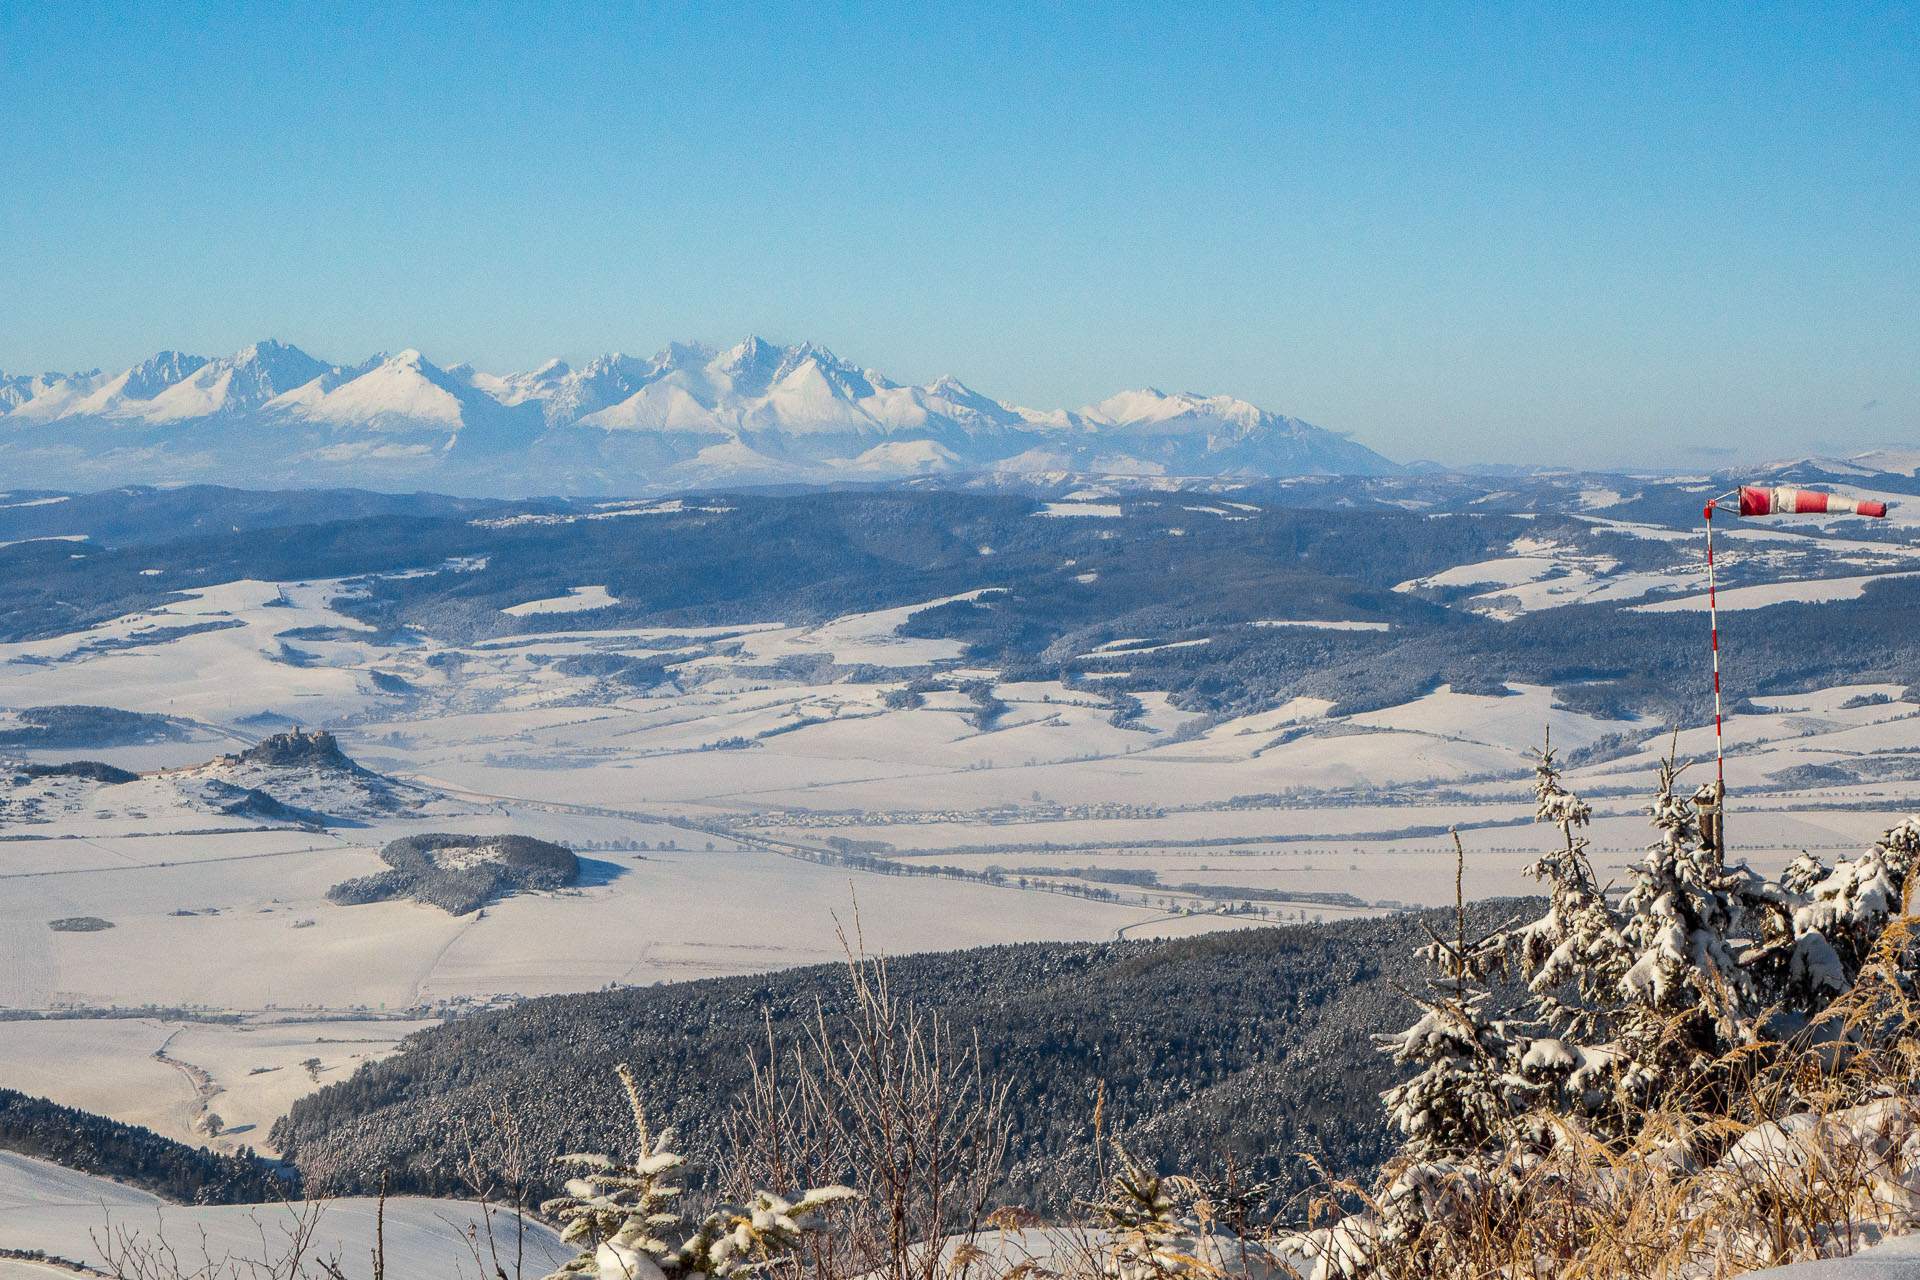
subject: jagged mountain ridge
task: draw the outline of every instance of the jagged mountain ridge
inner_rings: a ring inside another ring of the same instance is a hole
[[[525,373],[490,375],[463,364],[439,367],[413,348],[350,366],[329,365],[286,343],[262,342],[217,360],[167,350],[125,372],[0,377],[0,484],[21,487],[218,480],[263,485],[333,483],[485,494],[633,492],[719,483],[868,479],[985,470],[1200,476],[1379,475],[1401,470],[1391,461],[1331,431],[1228,397],[1130,390],[1075,412],[1026,409],[993,399],[948,376],[919,386],[900,384],[809,342],[782,347],[752,337],[725,352],[675,342],[648,359],[611,353],[576,369],[557,360]]]

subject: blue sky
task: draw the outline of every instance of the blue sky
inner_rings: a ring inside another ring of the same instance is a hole
[[[499,371],[614,349],[650,352],[669,340],[812,339],[901,380],[953,373],[991,395],[1038,407],[1075,406],[1130,385],[1226,392],[1339,429],[1399,459],[1663,465],[1920,439],[1920,6],[1876,6],[623,6],[73,6],[0,0],[0,370],[123,366],[164,346],[215,354],[272,335],[337,361],[406,346]]]

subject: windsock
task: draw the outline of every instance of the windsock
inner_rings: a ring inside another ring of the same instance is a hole
[[[1737,513],[1741,517],[1783,514],[1850,514],[1873,518],[1885,518],[1888,508],[1882,500],[1852,499],[1817,491],[1786,487],[1743,486],[1708,502],[1704,508],[1713,687],[1717,780],[1713,789],[1712,842],[1717,849],[1724,849],[1724,806],[1725,787],[1721,672],[1717,606],[1717,589],[1712,520],[1717,507],[1738,497]]]
[[[1739,515],[1743,517],[1782,514],[1850,514],[1883,519],[1887,513],[1886,503],[1880,501],[1852,499],[1822,492],[1786,487],[1768,488],[1744,485],[1739,491]]]

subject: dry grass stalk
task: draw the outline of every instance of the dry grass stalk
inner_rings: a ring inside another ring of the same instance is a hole
[[[319,1201],[285,1205],[286,1214],[276,1216],[277,1233],[270,1231],[266,1221],[256,1212],[251,1219],[259,1244],[258,1252],[215,1251],[204,1228],[197,1231],[194,1245],[184,1250],[169,1239],[163,1210],[156,1209],[154,1227],[150,1232],[114,1220],[109,1211],[104,1227],[89,1233],[101,1263],[101,1272],[115,1280],[326,1280],[339,1274],[339,1259],[318,1254],[315,1239],[324,1211]]]
[[[818,1008],[783,1068],[770,1033],[765,1059],[756,1057],[748,1092],[727,1127],[733,1165],[726,1175],[733,1190],[759,1185],[801,1186],[842,1180],[861,1189],[866,1198],[852,1208],[845,1232],[810,1242],[787,1267],[829,1280],[882,1276],[889,1280],[942,1280],[979,1274],[991,1265],[977,1243],[1003,1168],[1009,1137],[1005,1086],[987,1078],[977,1044],[958,1043],[946,1021],[895,996],[882,959],[866,955],[856,912],[854,935],[840,931],[852,997],[851,1015],[843,1027]]]

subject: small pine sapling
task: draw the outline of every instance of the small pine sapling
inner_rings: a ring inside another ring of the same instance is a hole
[[[1399,1063],[1420,1065],[1419,1075],[1382,1093],[1390,1123],[1402,1134],[1401,1157],[1366,1212],[1346,1217],[1328,1227],[1291,1236],[1289,1244],[1314,1259],[1314,1280],[1371,1275],[1386,1266],[1414,1272],[1437,1265],[1433,1250],[1465,1223],[1504,1197],[1511,1149],[1528,1145],[1527,1123],[1540,1092],[1518,1069],[1527,1045],[1520,1025],[1488,1015],[1490,976],[1505,968],[1516,942],[1510,927],[1469,938],[1464,901],[1464,850],[1456,830],[1456,903],[1454,937],[1449,941],[1428,928],[1429,943],[1417,952],[1437,971],[1427,996],[1413,996],[1423,1014],[1407,1031],[1373,1037],[1377,1046]]]
[[[1730,934],[1745,918],[1739,888],[1748,873],[1727,871],[1721,850],[1703,840],[1693,799],[1675,786],[1685,767],[1670,756],[1660,765],[1650,820],[1657,834],[1644,859],[1633,867],[1633,880],[1622,903],[1622,932],[1633,958],[1619,984],[1626,1000],[1619,1013],[1614,1047],[1624,1062],[1622,1077],[1637,1103],[1672,1097],[1701,1083],[1701,1074],[1731,1049],[1758,1040],[1761,994]]]
[[[1152,1280],[1210,1270],[1199,1258],[1198,1226],[1181,1218],[1171,1193],[1182,1180],[1161,1177],[1116,1144],[1119,1166],[1110,1179],[1108,1195],[1101,1201],[1082,1202],[1082,1207],[1090,1211],[1096,1226],[1111,1237],[1111,1247],[1103,1254],[1103,1272],[1113,1280]]]
[[[858,1193],[841,1185],[815,1189],[791,1199],[756,1190],[747,1206],[721,1206],[690,1229],[676,1205],[685,1158],[676,1151],[677,1133],[671,1128],[652,1136],[631,1068],[623,1063],[617,1069],[628,1097],[638,1138],[635,1157],[624,1163],[604,1155],[567,1155],[556,1162],[580,1167],[580,1175],[567,1181],[564,1195],[544,1202],[541,1211],[563,1222],[561,1241],[581,1247],[582,1252],[545,1280],[593,1277],[597,1280],[673,1280],[693,1276],[730,1277],[754,1274],[797,1249],[808,1235],[829,1229],[819,1214],[831,1205],[856,1198]]]
[[[1512,931],[1512,959],[1529,973],[1528,992],[1539,1030],[1548,1033],[1530,1040],[1519,1060],[1521,1074],[1549,1091],[1539,1100],[1553,1110],[1568,1108],[1588,1115],[1600,1111],[1612,1100],[1620,1059],[1607,1044],[1617,1024],[1624,998],[1622,982],[1634,960],[1619,914],[1610,903],[1586,853],[1591,843],[1581,832],[1591,822],[1591,806],[1565,788],[1549,739],[1535,756],[1536,821],[1553,825],[1560,834],[1560,846],[1547,850],[1527,871],[1549,888],[1549,906],[1545,916]]]
[[[1577,795],[1566,790],[1549,741],[1538,754],[1535,771],[1536,821],[1553,825],[1561,835],[1561,846],[1547,850],[1527,871],[1549,889],[1549,909],[1542,918],[1513,932],[1517,961],[1531,972],[1528,988],[1540,1019],[1556,1034],[1585,1041],[1606,1032],[1604,1011],[1618,1002],[1618,985],[1630,963],[1618,916],[1611,907],[1586,855],[1591,841],[1579,832],[1591,822],[1591,807]]]
[[[1532,1106],[1530,1085],[1512,1069],[1522,1048],[1513,1023],[1486,1016],[1491,995],[1485,981],[1505,964],[1511,940],[1507,929],[1468,939],[1462,885],[1464,853],[1456,830],[1456,931],[1451,941],[1428,930],[1429,943],[1418,952],[1440,975],[1429,980],[1431,995],[1413,997],[1423,1012],[1417,1023],[1402,1032],[1374,1036],[1375,1044],[1398,1063],[1420,1065],[1420,1075],[1381,1094],[1392,1123],[1405,1137],[1404,1151],[1418,1161],[1468,1153],[1499,1145],[1507,1138],[1510,1119]]]

